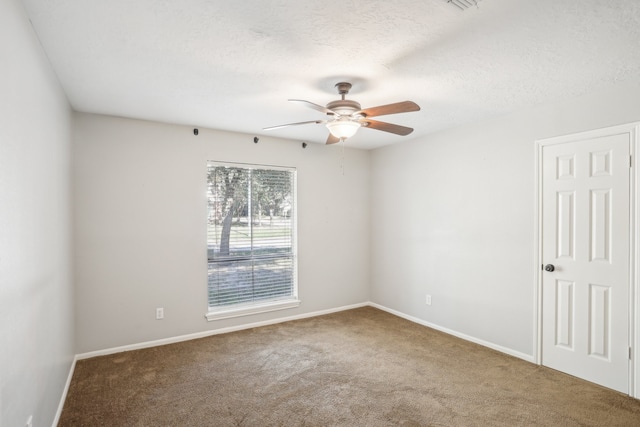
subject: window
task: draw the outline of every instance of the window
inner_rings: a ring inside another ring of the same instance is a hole
[[[299,306],[297,298],[295,225],[296,211],[296,169],[239,164],[208,162],[208,222],[207,231],[208,275],[208,299],[209,311],[206,317],[211,320]]]

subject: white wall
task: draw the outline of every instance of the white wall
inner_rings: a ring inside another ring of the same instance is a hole
[[[198,137],[188,127],[77,113],[75,117],[74,152],[74,176],[76,272],[77,352],[82,353],[318,311],[369,301],[369,152],[347,148],[344,153],[344,173],[341,147],[310,144],[304,150],[299,142],[265,138],[254,144],[252,135],[201,129]],[[210,322],[204,318],[207,309],[206,216],[206,160],[294,166],[298,172],[299,295],[302,303],[299,308]],[[155,320],[155,307],[165,307],[165,320]]]
[[[0,426],[24,426],[29,416],[33,414],[33,424],[39,426],[52,425],[74,355],[73,330],[73,287],[71,282],[70,169],[71,110],[34,33],[20,0],[2,0],[0,4]]]
[[[640,87],[633,83],[571,100],[551,103],[498,118],[439,133],[426,138],[376,150],[372,154],[372,231],[374,235],[372,253],[372,301],[424,321],[508,350],[514,354],[533,357],[534,348],[535,242],[535,140],[640,120]],[[432,306],[425,305],[425,294],[432,294]]]

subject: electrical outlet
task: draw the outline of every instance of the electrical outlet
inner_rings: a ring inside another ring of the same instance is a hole
[[[34,416],[30,415],[27,420],[26,423],[26,427],[33,427],[33,417]]]
[[[163,319],[164,317],[164,308],[160,307],[156,308],[156,319],[159,320]]]
[[[425,301],[426,305],[432,305],[432,299],[431,295],[426,295]]]

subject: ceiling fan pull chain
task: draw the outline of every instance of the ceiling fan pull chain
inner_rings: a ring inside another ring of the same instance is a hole
[[[341,138],[341,149],[342,153],[341,165],[342,173],[343,177],[345,174],[345,170],[344,172],[345,166],[344,167],[345,151],[345,144],[346,138]]]

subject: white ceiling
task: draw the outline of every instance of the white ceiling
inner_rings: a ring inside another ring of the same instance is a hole
[[[416,128],[411,135],[404,137],[364,128],[346,144],[363,148],[374,148],[552,100],[575,96],[630,80],[640,80],[640,0],[484,0],[464,12],[443,0],[256,0],[23,0],[31,21],[75,111],[83,111],[324,143],[328,132],[323,125],[298,126],[265,132],[262,127],[323,118],[322,113],[286,101],[290,98],[304,99],[322,105],[338,98],[334,84],[345,79],[355,84],[348,98],[356,100],[366,107],[413,99],[422,111],[388,116],[378,119]]]

